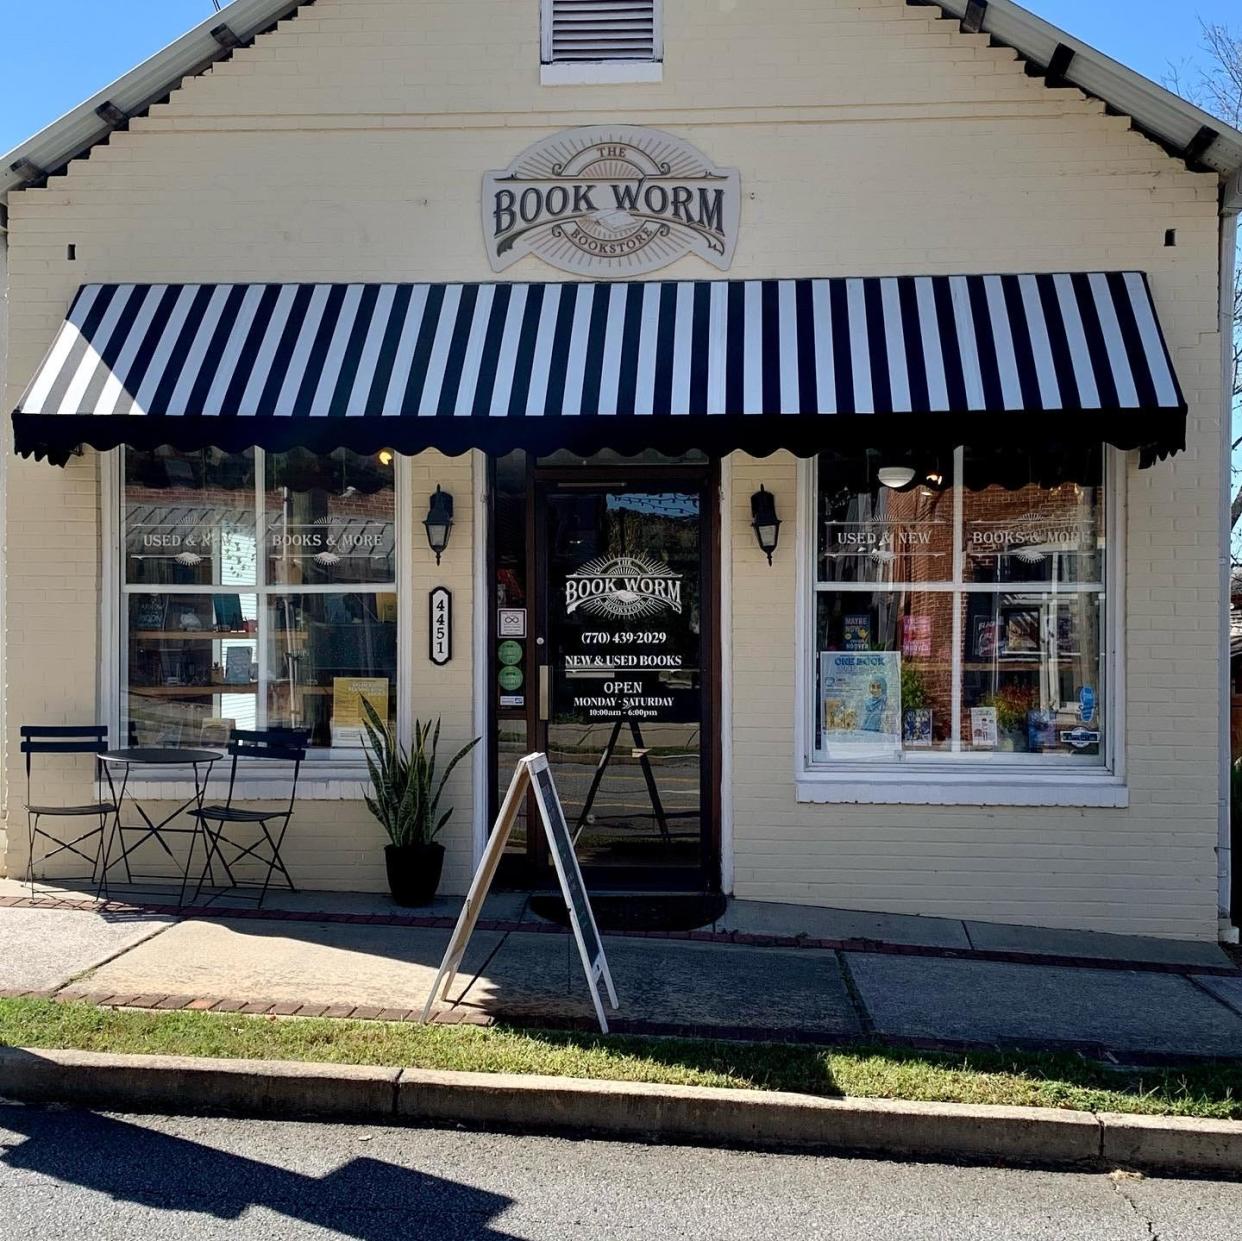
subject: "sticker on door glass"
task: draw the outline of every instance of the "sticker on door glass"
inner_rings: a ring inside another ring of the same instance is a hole
[[[498,636],[502,638],[526,638],[526,628],[527,612],[525,608],[499,608],[498,613]]]
[[[1082,686],[1079,694],[1078,717],[1081,723],[1085,725],[1091,724],[1094,720],[1096,705],[1096,696],[1093,686]]]

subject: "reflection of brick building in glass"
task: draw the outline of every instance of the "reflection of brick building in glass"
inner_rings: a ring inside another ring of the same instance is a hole
[[[266,690],[266,722],[310,728],[314,745],[337,744],[332,707],[336,678],[361,675],[391,679],[395,666],[396,595],[395,510],[391,454],[271,454],[266,458],[267,490],[257,495],[254,455],[163,450],[124,453],[123,567],[128,633],[123,661],[123,715],[136,738],[154,744],[222,742],[234,727],[254,727],[264,714],[257,697]],[[298,593],[308,586],[329,587],[316,593]]]
[[[902,653],[902,689],[904,710],[919,709],[930,711],[932,748],[949,748],[952,730],[953,674],[952,645],[954,594],[949,590],[919,590],[919,586],[932,583],[948,586],[954,576],[954,497],[952,488],[937,490],[920,486],[910,491],[881,493],[881,501],[896,532],[907,534],[906,548],[897,567],[901,580],[913,588],[903,593],[901,618],[893,647]]]

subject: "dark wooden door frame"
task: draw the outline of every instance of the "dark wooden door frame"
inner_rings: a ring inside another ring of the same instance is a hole
[[[700,637],[702,662],[700,745],[701,860],[696,886],[711,891],[720,891],[722,867],[721,626],[720,572],[721,538],[721,484],[719,459],[701,465],[540,467],[528,456],[526,519],[526,582],[528,617],[528,671],[526,713],[528,744],[532,750],[543,748],[545,737],[540,716],[544,659],[548,649],[546,499],[550,486],[576,484],[586,488],[692,484],[701,497],[700,567],[703,629]],[[550,871],[546,845],[538,828],[539,818],[527,807],[528,841],[524,867],[513,858],[504,877],[511,887],[547,886]],[[591,885],[684,886],[693,873],[656,870],[632,873],[620,868],[586,868]],[[495,668],[489,680],[489,749],[494,757],[489,765],[493,804],[497,794]],[[488,602],[490,615],[495,613],[494,529],[493,488],[489,485],[488,542],[489,583]],[[489,642],[489,667],[495,661],[494,642]]]

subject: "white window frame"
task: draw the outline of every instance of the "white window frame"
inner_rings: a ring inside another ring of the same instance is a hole
[[[598,85],[660,83],[663,79],[664,44],[663,39],[663,0],[653,0],[653,54],[650,58],[597,60],[555,60],[553,56],[552,33],[553,0],[540,0],[540,72],[541,86]]]
[[[124,588],[122,448],[100,453],[101,549],[98,701],[114,747],[125,744],[121,727],[122,679],[122,642],[127,638],[126,599],[132,593],[169,593],[165,590]],[[395,583],[294,586],[273,585],[229,588],[235,593],[256,595],[261,617],[269,596],[287,594],[396,593],[398,602],[396,692],[396,721],[398,740],[407,746],[412,729],[412,709],[403,687],[408,685],[413,665],[413,625],[406,611],[412,598],[413,560],[409,534],[413,528],[413,498],[409,457],[397,453],[394,460]],[[321,749],[307,757],[299,784],[299,797],[325,800],[360,799],[369,775],[361,753],[349,757]],[[129,787],[136,798],[183,798],[193,793],[193,773],[187,768],[144,769],[139,779],[131,779]],[[254,760],[238,773],[238,789],[247,800],[288,797],[288,776],[282,764]],[[264,451],[256,448],[256,557],[264,555],[265,508]],[[172,593],[219,593],[216,587]],[[256,578],[264,573],[256,558]]]
[[[817,514],[818,464],[815,458],[799,460],[795,542],[796,570],[795,780],[797,801],[812,803],[1015,806],[1124,807],[1130,803],[1125,777],[1124,615],[1127,455],[1106,447],[1104,465],[1106,547],[1102,631],[1102,705],[1106,726],[1103,762],[1089,767],[1066,762],[1017,762],[995,755],[922,761],[925,756],[896,763],[816,762],[813,755],[815,610],[817,595]],[[864,594],[887,589],[887,583],[865,583],[845,588]],[[960,453],[956,460],[955,495],[959,496]]]

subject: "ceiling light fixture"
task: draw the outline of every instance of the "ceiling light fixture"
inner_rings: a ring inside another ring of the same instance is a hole
[[[880,468],[877,472],[878,481],[884,486],[893,489],[899,489],[909,485],[915,478],[916,472],[913,468],[902,466],[889,466]]]

